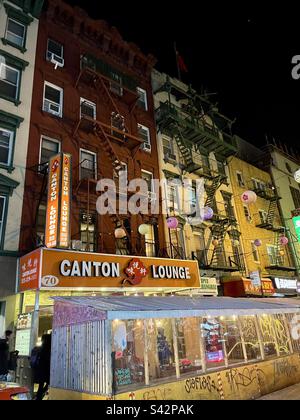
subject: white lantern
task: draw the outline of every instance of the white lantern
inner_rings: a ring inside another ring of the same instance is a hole
[[[139,226],[138,230],[141,235],[144,236],[148,234],[149,234],[150,230],[150,226],[146,224],[143,224]]]
[[[115,233],[115,238],[118,239],[122,239],[126,237],[127,236],[126,231],[122,228],[118,228],[117,230],[116,228],[114,235]]]
[[[247,191],[243,193],[241,197],[243,203],[248,204],[254,204],[257,200],[257,196],[255,192],[253,191]]]
[[[296,171],[294,175],[294,178],[297,183],[300,183],[300,169]]]

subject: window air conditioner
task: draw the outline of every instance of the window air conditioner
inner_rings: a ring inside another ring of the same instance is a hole
[[[151,152],[151,144],[147,143],[143,143],[141,147],[142,150],[144,151]]]
[[[44,109],[45,111],[50,113],[54,115],[60,115],[61,108],[59,104],[57,104],[50,102],[46,100],[44,105]]]
[[[64,66],[64,59],[62,57],[58,56],[53,53],[51,53],[49,59],[50,57],[50,62],[54,64],[55,65],[55,69],[57,69],[57,67],[59,67],[63,68]]]

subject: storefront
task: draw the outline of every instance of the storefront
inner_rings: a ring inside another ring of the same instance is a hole
[[[276,292],[277,295],[286,296],[297,296],[298,294],[297,288],[298,282],[299,282],[297,278],[290,278],[272,277],[272,278]]]
[[[50,399],[81,399],[152,400],[253,399],[293,384],[300,382],[300,304],[257,299],[198,298],[176,297],[88,297],[56,298],[54,312],[51,381]]]

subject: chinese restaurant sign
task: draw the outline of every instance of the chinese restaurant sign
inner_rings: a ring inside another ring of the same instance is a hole
[[[35,290],[39,288],[40,271],[41,257],[41,252],[43,252],[39,249],[25,256],[20,259],[20,291],[22,292],[30,290]]]
[[[50,160],[49,167],[48,190],[46,221],[45,243],[47,248],[68,248],[70,240],[70,209],[71,201],[70,197],[71,191],[71,156],[66,154],[60,154],[55,156]]]
[[[243,281],[244,285],[244,289],[246,294],[257,295],[262,295],[262,293],[266,295],[273,295],[275,292],[272,281],[269,279],[262,279],[261,282],[261,286],[255,286],[251,280],[245,280]]]
[[[139,257],[108,255],[98,254],[46,249],[42,249],[42,260],[41,275],[39,281],[39,287],[42,289],[52,289],[75,288],[86,289],[133,287],[162,288],[200,288],[200,277],[198,265],[197,261],[187,261]]]

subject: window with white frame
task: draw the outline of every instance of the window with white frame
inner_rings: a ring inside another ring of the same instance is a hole
[[[96,179],[97,173],[97,157],[96,153],[81,149],[80,152],[80,178],[81,180],[86,179]]]
[[[147,91],[139,87],[137,89],[138,96],[139,94],[138,103],[137,101],[138,106],[145,110],[146,111],[148,111]]]
[[[179,200],[179,195],[178,186],[174,185],[168,185],[167,190],[167,194],[168,208],[170,212],[177,211],[179,210],[180,203]]]
[[[278,251],[278,247],[273,245],[268,245],[267,248],[267,253],[269,258],[269,262],[271,266],[273,265],[277,265],[278,263],[278,259],[279,255]]]
[[[256,246],[254,241],[251,242],[252,251],[254,262],[259,263],[260,261],[259,254],[257,246]]]
[[[169,160],[176,161],[176,156],[174,150],[174,146],[173,139],[172,139],[168,137],[163,137],[162,140],[163,146],[164,158]]]
[[[4,221],[5,217],[6,203],[7,199],[5,196],[1,196],[0,194],[0,246],[3,241],[4,227]]]
[[[47,54],[46,56],[47,60],[57,64],[57,66],[63,67],[64,65],[64,50],[63,45],[51,39],[48,39],[47,46]]]
[[[151,144],[151,139],[150,132],[149,128],[143,125],[139,124],[138,125],[138,131],[139,137],[143,142],[142,147],[141,145],[142,150],[149,152],[151,152],[152,147]]]
[[[110,88],[111,92],[115,93],[116,95],[121,96],[123,95],[123,83],[122,76],[116,73],[111,73],[111,77],[112,81],[110,83]]]
[[[149,200],[155,199],[156,197],[154,190],[154,178],[153,173],[146,171],[142,170],[142,178],[145,182],[146,181],[148,188],[148,196]]]
[[[13,144],[14,136],[14,132],[9,130],[4,129],[0,127],[0,165],[10,166],[11,165]]]
[[[56,116],[62,117],[63,105],[63,89],[55,85],[48,82],[45,82],[44,89],[43,110]]]
[[[17,69],[7,65],[5,63],[1,62],[0,63],[0,95],[2,95],[7,98],[14,100],[18,99],[19,89],[20,75],[20,71]]]
[[[49,162],[51,158],[61,152],[61,144],[59,140],[53,139],[48,137],[42,136],[41,139],[40,160],[40,164],[44,164]]]
[[[7,22],[6,31],[5,35],[5,39],[11,43],[19,47],[23,48],[25,43],[26,31],[26,27],[22,24],[14,19],[8,17]]]
[[[82,98],[80,98],[80,118],[85,117],[87,117],[95,120],[96,118],[96,104],[86,99]]]

